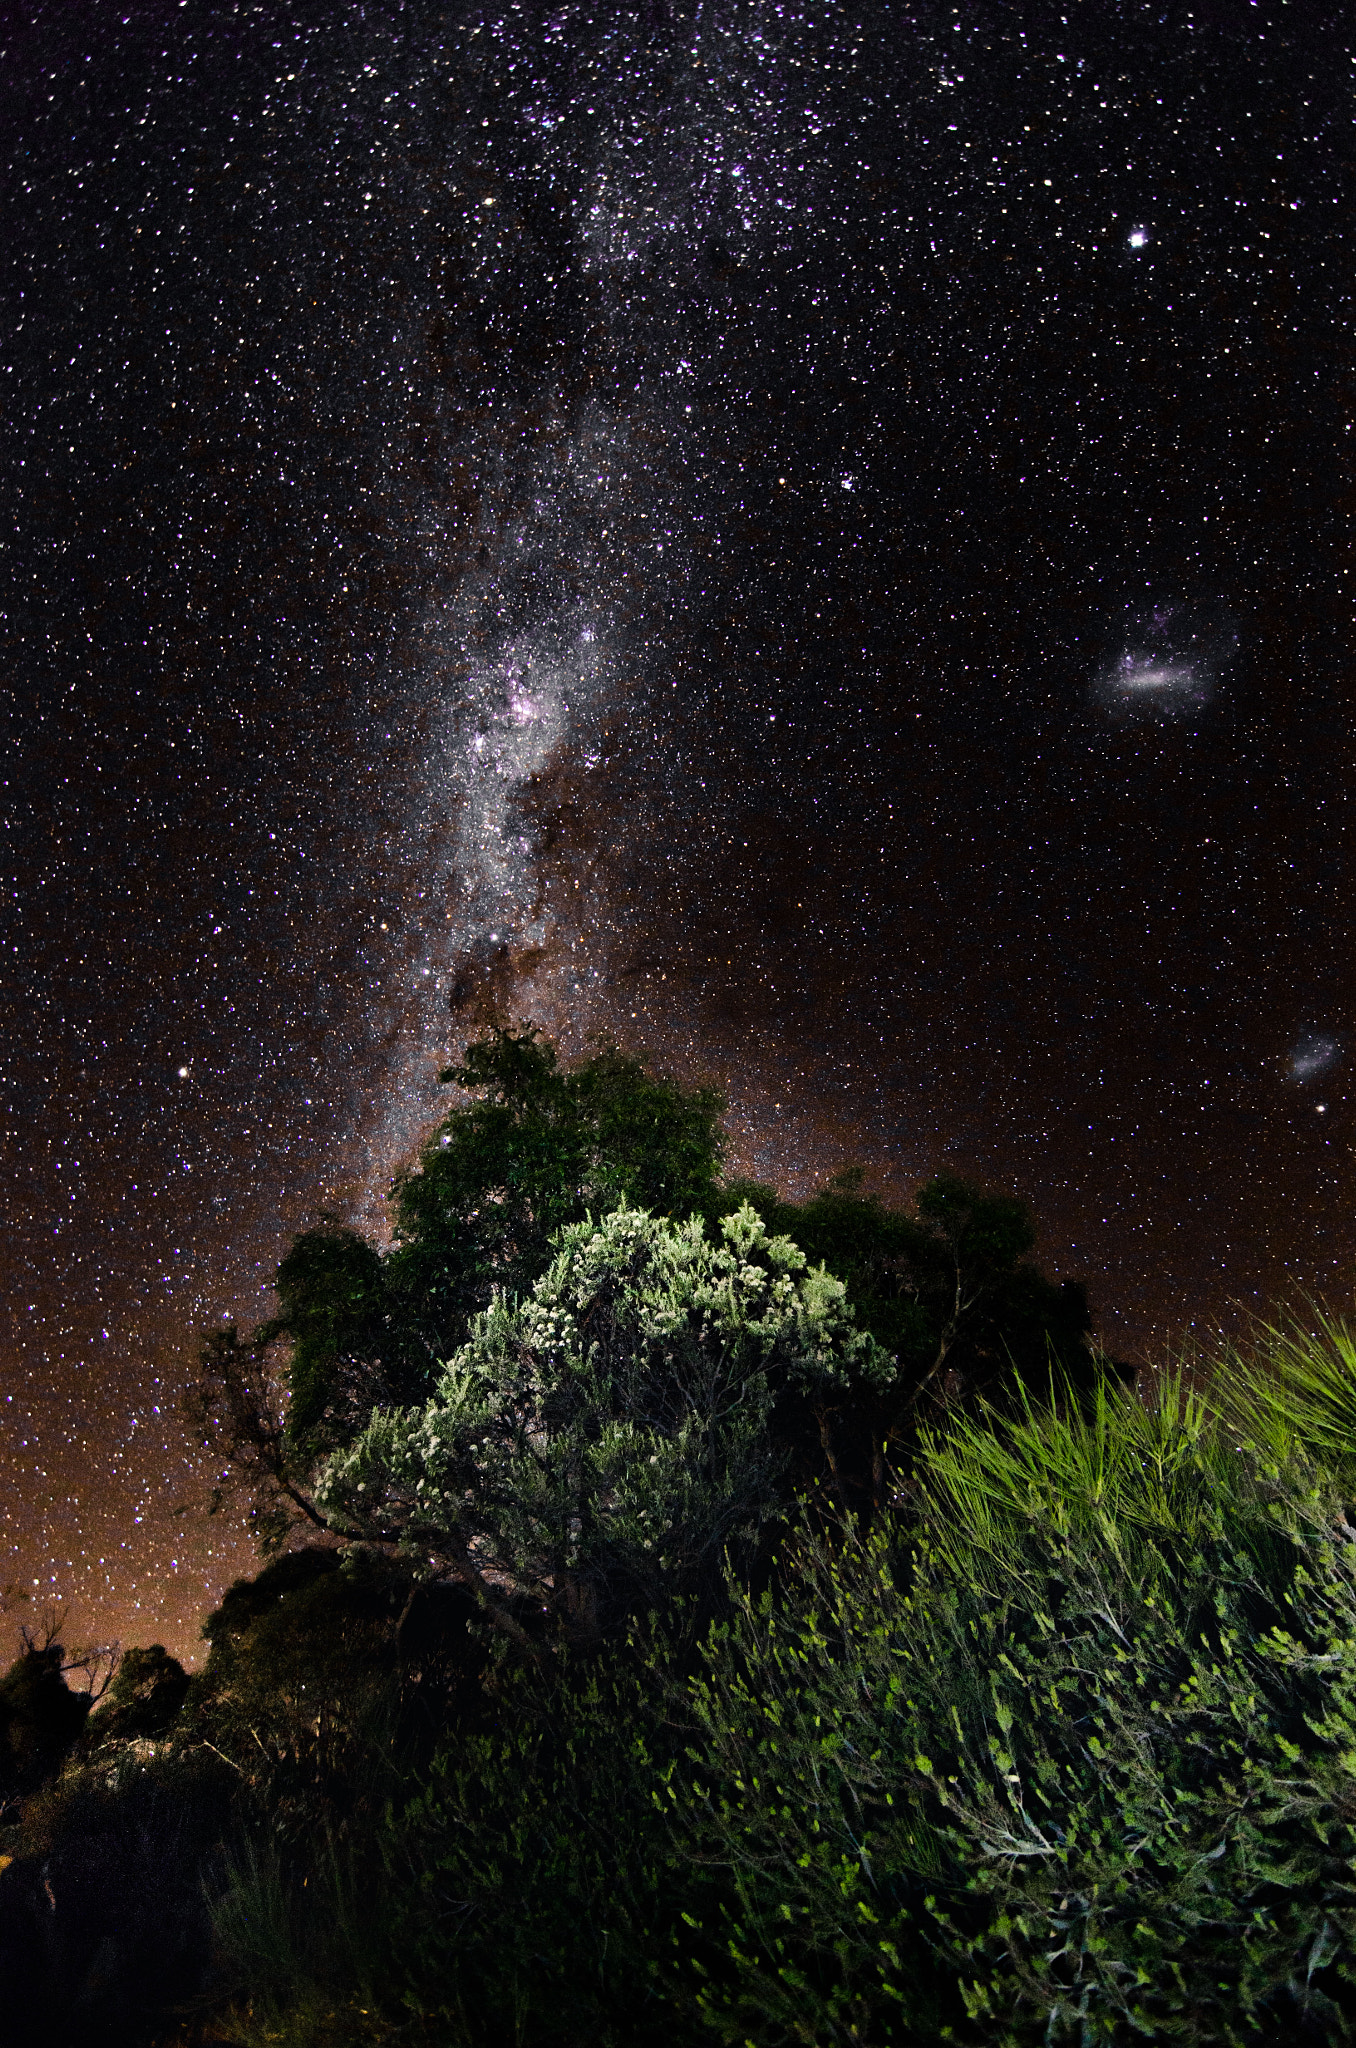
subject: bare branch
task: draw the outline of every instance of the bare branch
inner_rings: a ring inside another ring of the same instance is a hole
[[[82,1646],[66,1654],[60,1667],[64,1678],[74,1673],[84,1673],[86,1682],[82,1689],[95,1705],[101,1700],[111,1684],[121,1658],[121,1645],[116,1641],[107,1645]]]

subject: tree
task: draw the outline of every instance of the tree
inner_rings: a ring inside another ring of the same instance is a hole
[[[1086,1293],[1077,1283],[1053,1284],[1030,1261],[1036,1232],[1024,1204],[943,1174],[924,1186],[911,1213],[860,1192],[861,1173],[847,1173],[803,1205],[755,1183],[721,1181],[720,1099],[711,1089],[684,1090],[610,1048],[567,1068],[535,1030],[491,1029],[442,1078],[463,1094],[393,1189],[394,1246],[384,1253],[332,1217],[295,1239],[278,1271],[279,1313],[250,1334],[217,1330],[205,1342],[192,1412],[203,1443],[220,1457],[217,1507],[241,1484],[251,1495],[250,1523],[267,1553],[300,1524],[326,1526],[311,1494],[319,1463],[361,1436],[373,1414],[427,1404],[449,1360],[493,1303],[524,1300],[551,1263],[557,1231],[624,1206],[714,1225],[749,1202],[774,1237],[788,1237],[845,1283],[856,1320],[898,1364],[889,1383],[781,1387],[774,1426],[798,1485],[828,1470],[846,1507],[875,1511],[891,1488],[890,1468],[908,1455],[920,1417],[941,1405],[1025,1386],[1048,1390],[1052,1368],[1074,1389],[1087,1389],[1098,1374]]]
[[[678,1224],[629,1207],[560,1230],[554,1260],[524,1301],[501,1299],[481,1314],[424,1406],[376,1413],[352,1447],[331,1457],[315,1487],[316,1505],[341,1530],[398,1545],[469,1586],[500,1628],[523,1645],[529,1636],[510,1595],[526,1595],[575,1639],[591,1641],[637,1605],[655,1603],[717,1566],[731,1534],[752,1528],[779,1505],[779,1459],[768,1425],[779,1394],[889,1385],[895,1362],[853,1324],[844,1286],[785,1237],[773,1237],[746,1204],[710,1239],[699,1217]]]
[[[808,1410],[786,1403],[780,1425],[810,1467],[822,1453],[847,1507],[879,1509],[888,1486],[887,1456],[905,1456],[920,1424],[940,1405],[1009,1399],[1022,1387],[1042,1397],[1054,1381],[1081,1399],[1105,1370],[1123,1378],[1125,1371],[1098,1355],[1091,1343],[1092,1319],[1085,1288],[1077,1282],[1053,1283],[1030,1261],[1037,1235],[1029,1210],[1016,1197],[986,1193],[952,1173],[939,1175],[919,1189],[913,1215],[860,1192],[862,1172],[853,1168],[803,1205],[786,1202],[770,1187],[733,1182],[725,1199],[750,1201],[770,1229],[786,1234],[845,1282],[856,1320],[897,1360],[898,1371],[888,1385],[820,1391]]]
[[[313,1450],[350,1436],[375,1406],[415,1398],[428,1373],[428,1355],[401,1312],[405,1304],[393,1295],[383,1257],[358,1233],[327,1217],[320,1227],[297,1237],[280,1265],[276,1285],[280,1312],[256,1333],[255,1348],[265,1353],[278,1339],[289,1339],[287,1448]]]
[[[53,1615],[39,1631],[21,1629],[22,1653],[0,1681],[0,1806],[31,1791],[58,1768],[78,1740],[95,1699],[97,1678],[102,1671],[105,1684],[110,1652],[77,1653],[71,1660],[57,1637],[60,1621]],[[89,1682],[86,1689],[74,1691],[67,1685],[67,1672],[84,1671]]]
[[[393,1193],[395,1249],[385,1266],[387,1283],[406,1329],[420,1346],[427,1386],[493,1299],[524,1296],[549,1264],[554,1235],[561,1227],[626,1206],[679,1217],[713,1214],[724,1141],[719,1121],[724,1103],[713,1089],[688,1090],[648,1074],[640,1061],[608,1046],[570,1068],[561,1068],[554,1049],[534,1030],[494,1029],[467,1048],[463,1061],[439,1076],[473,1098],[450,1113],[423,1149],[416,1167],[397,1178]]]
[[[159,1738],[168,1733],[184,1703],[190,1680],[181,1663],[157,1643],[145,1648],[131,1647],[121,1656],[107,1696],[107,1701],[91,1726],[91,1736],[103,1745],[139,1738]]]
[[[524,1294],[549,1263],[552,1235],[563,1225],[629,1203],[668,1214],[713,1213],[723,1144],[718,1093],[705,1087],[690,1091],[648,1074],[641,1062],[607,1046],[568,1069],[536,1030],[493,1027],[439,1077],[469,1097],[450,1112],[393,1187],[394,1248],[385,1255],[332,1217],[295,1239],[278,1271],[279,1312],[243,1340],[235,1330],[213,1332],[203,1347],[203,1384],[191,1411],[202,1437],[248,1478],[262,1512],[261,1535],[270,1540],[307,1509],[302,1480],[319,1455],[351,1440],[374,1409],[426,1399],[446,1359],[466,1338],[473,1320],[496,1296]],[[286,1402],[280,1402],[277,1351],[287,1345]]]

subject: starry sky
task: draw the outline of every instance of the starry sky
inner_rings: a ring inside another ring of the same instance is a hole
[[[227,1315],[256,1320],[288,1234],[328,1211],[383,1229],[383,1191],[439,1110],[435,1075],[493,1003],[579,1050],[598,1032],[728,1091],[734,1162],[801,1194],[854,1161],[893,1199],[948,1164],[1032,1201],[1050,1270],[1088,1278],[1107,1343],[1137,1357],[1301,1287],[1349,1298],[1356,989],[1348,857],[1353,757],[1353,57],[1350,10],[1279,0],[1066,4],[645,0],[642,6],[428,0],[27,0],[1,22],[0,723],[4,783],[0,1568],[7,1625],[58,1602],[73,1636],[193,1647],[201,1614],[251,1557],[233,1529],[200,1513],[206,1483],[179,1415],[197,1333]]]

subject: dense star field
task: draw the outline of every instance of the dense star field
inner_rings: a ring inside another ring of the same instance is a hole
[[[366,5],[50,0],[3,22],[2,692],[5,749],[3,1498],[6,1606],[69,1603],[72,1631],[192,1649],[199,1615],[249,1554],[197,1508],[206,1486],[177,1415],[197,1329],[261,1311],[287,1234],[326,1210],[380,1227],[382,1189],[437,1112],[436,1072],[494,1002],[578,1049],[599,1032],[728,1090],[737,1163],[800,1192],[854,1160],[891,1196],[947,1162],[1034,1203],[1050,1271],[1087,1277],[1107,1341],[1129,1355],[1297,1284],[1345,1299],[1351,1276],[1353,920],[1347,865],[1352,760],[1353,54],[1348,10],[1228,0],[1190,6],[667,4]]]

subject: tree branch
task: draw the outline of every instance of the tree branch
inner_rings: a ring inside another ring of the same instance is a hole
[[[490,1616],[491,1620],[521,1648],[535,1654],[531,1639],[508,1607],[484,1578],[471,1556],[466,1542],[453,1530],[442,1534],[441,1541],[463,1582]]]

